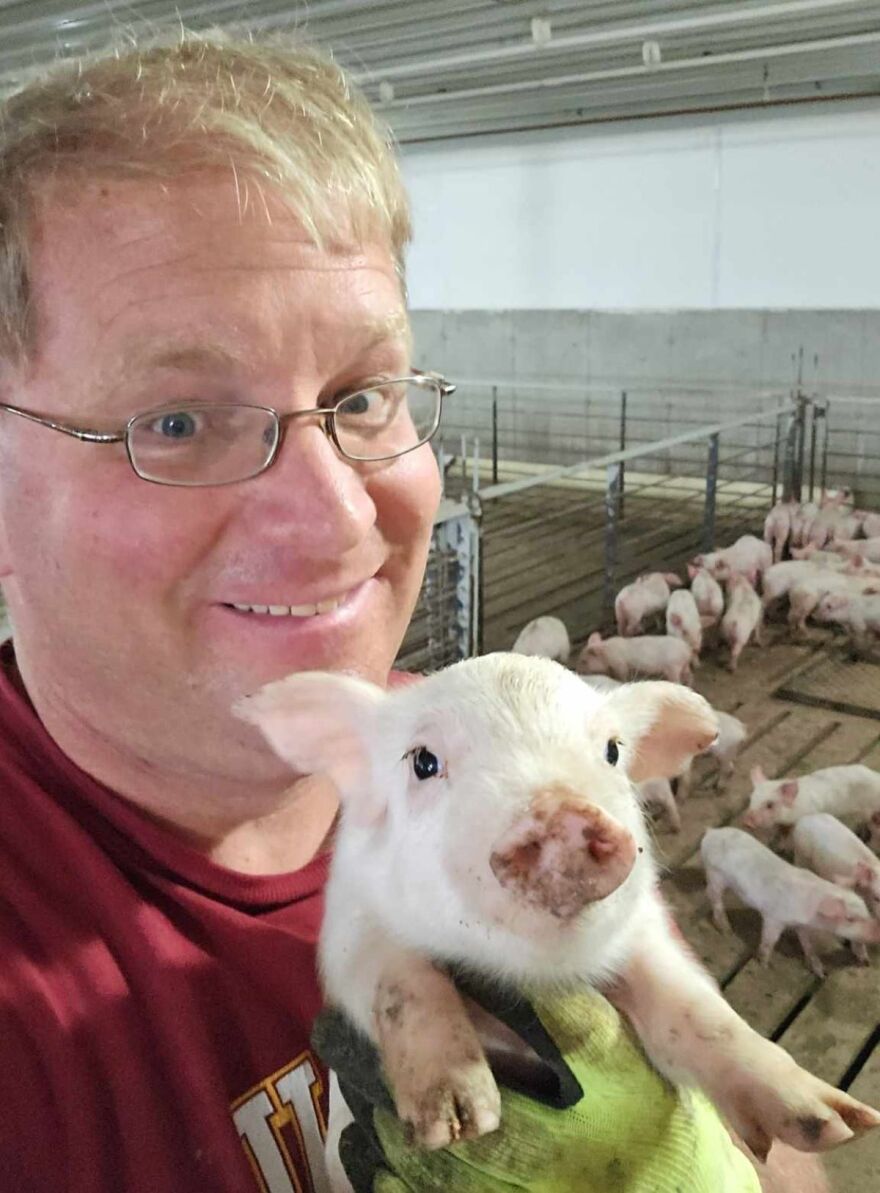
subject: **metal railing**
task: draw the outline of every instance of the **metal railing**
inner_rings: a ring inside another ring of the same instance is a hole
[[[478,622],[480,575],[480,539],[477,515],[466,505],[443,500],[435,520],[425,576],[417,605],[395,665],[399,669],[410,671],[432,671],[478,653]]]
[[[810,395],[806,400],[804,437],[808,444],[805,471],[804,497],[811,500],[818,497],[823,488],[852,487],[859,507],[880,511],[880,396],[874,398],[831,391],[827,393]]]
[[[746,407],[738,417],[720,421],[697,420],[694,413],[705,404],[707,390],[690,391],[694,405],[681,405],[681,389],[675,388],[677,432],[643,443],[631,390],[604,391],[605,410],[615,427],[605,436],[611,450],[588,456],[582,447],[602,437],[570,435],[563,461],[550,466],[537,450],[522,450],[523,459],[513,458],[503,433],[500,397],[489,390],[489,422],[468,433],[445,419],[438,451],[448,497],[459,496],[459,503],[447,501],[436,526],[426,581],[400,663],[412,669],[431,669],[478,651],[509,648],[523,623],[546,612],[563,617],[576,643],[594,629],[611,627],[615,592],[643,570],[678,570],[695,554],[729,542],[745,532],[760,534],[767,509],[779,499],[818,500],[822,488],[851,485],[859,505],[880,510],[880,400],[837,393],[727,391],[712,395],[712,405]],[[662,424],[654,411],[653,426]]]
[[[469,441],[479,437],[488,461],[484,475],[496,484],[506,462],[541,464],[565,464],[581,460],[589,454],[605,453],[660,441],[696,429],[716,416],[719,402],[736,401],[738,409],[771,407],[789,399],[787,390],[632,383],[625,385],[556,383],[505,379],[456,379],[458,388],[454,401],[447,404],[442,429],[443,445],[448,454],[458,454],[462,435]],[[677,461],[669,455],[653,464],[659,470],[674,468]]]
[[[798,398],[781,406],[703,425],[656,441],[553,468],[533,469],[530,475],[499,476],[498,484],[479,485],[476,492],[481,512],[483,591],[480,638],[484,649],[506,649],[523,623],[540,614],[555,614],[565,621],[575,642],[610,624],[614,595],[623,584],[645,570],[680,571],[688,558],[748,531],[760,533],[766,511],[778,496],[788,496],[803,482],[806,402]]]

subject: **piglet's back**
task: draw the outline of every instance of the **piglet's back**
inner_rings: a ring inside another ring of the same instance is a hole
[[[716,870],[724,875],[727,886],[749,905],[760,910],[771,910],[780,919],[791,923],[808,922],[815,908],[824,897],[841,893],[831,883],[785,861],[747,833],[738,829],[728,827],[708,830],[704,835],[701,845],[701,854],[706,870]]]

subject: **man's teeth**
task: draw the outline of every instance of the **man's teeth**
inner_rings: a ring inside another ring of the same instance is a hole
[[[233,607],[238,611],[265,614],[276,616],[308,617],[333,611],[342,603],[343,597],[336,597],[314,604],[289,606],[285,605],[255,605],[234,603]]]

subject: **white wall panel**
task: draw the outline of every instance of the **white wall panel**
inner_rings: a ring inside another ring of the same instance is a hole
[[[413,197],[416,231],[409,267],[411,302],[416,309],[680,309],[880,306],[880,105],[849,110],[812,107],[770,117],[574,129],[406,148],[403,169]]]

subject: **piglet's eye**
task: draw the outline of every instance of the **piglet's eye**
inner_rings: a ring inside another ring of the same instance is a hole
[[[606,743],[605,754],[605,759],[611,766],[616,766],[619,759],[619,750],[618,741],[611,739]]]
[[[410,752],[411,764],[416,778],[421,781],[438,776],[442,770],[442,765],[438,757],[425,747],[421,745]]]

